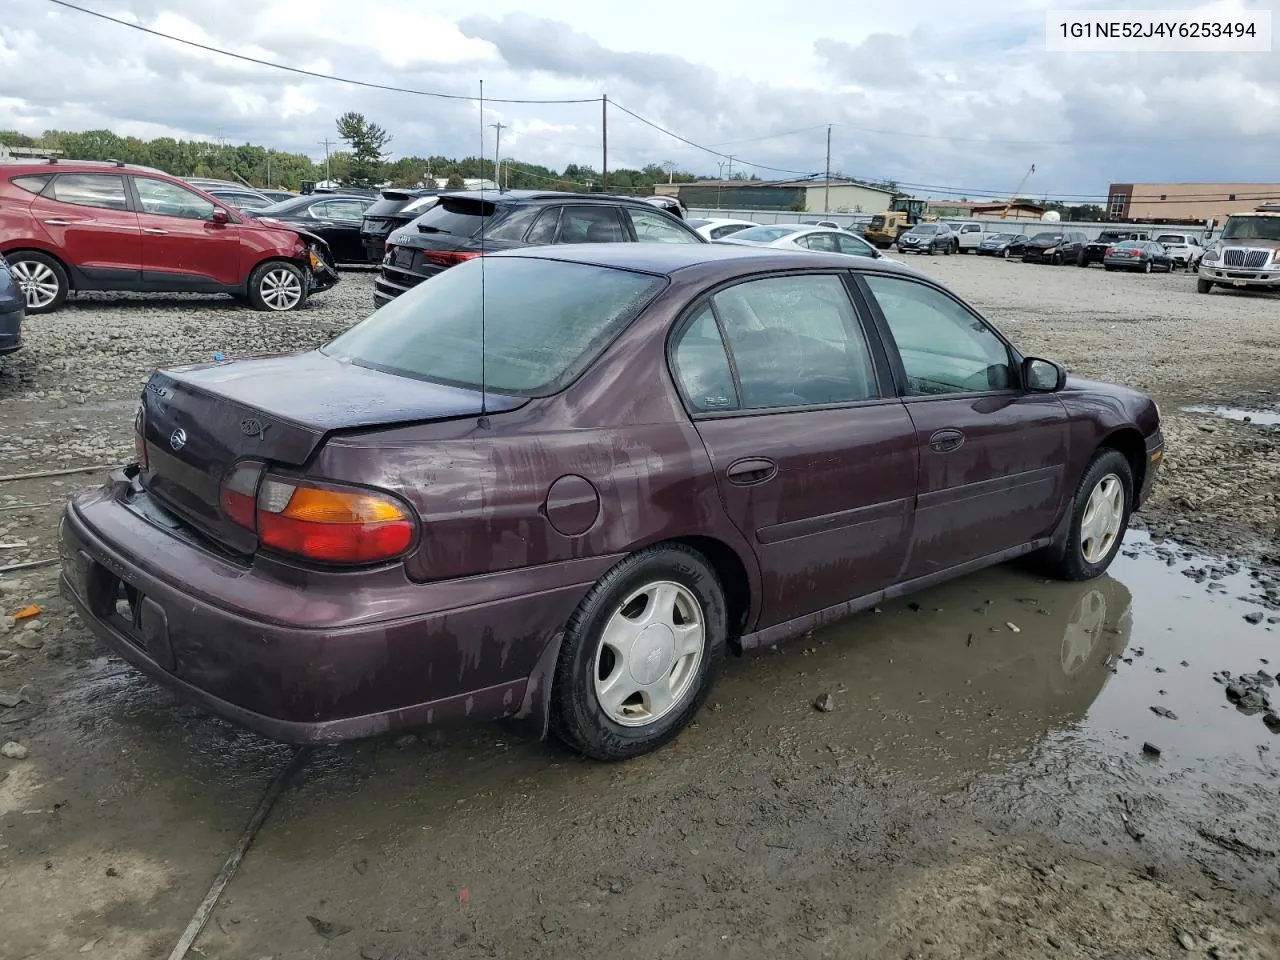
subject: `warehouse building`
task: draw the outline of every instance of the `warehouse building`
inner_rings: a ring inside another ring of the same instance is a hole
[[[894,191],[854,181],[832,179],[829,184],[823,180],[809,180],[785,182],[769,182],[742,180],[717,180],[689,183],[657,184],[654,192],[659,195],[678,197],[686,208],[713,209],[792,211],[812,213],[829,212],[841,213],[874,214],[887,210],[892,199],[899,194]]]
[[[1217,224],[1222,224],[1230,214],[1251,211],[1261,203],[1280,202],[1280,183],[1112,183],[1107,192],[1107,212],[1109,221],[1193,222],[1200,224],[1211,219]]]

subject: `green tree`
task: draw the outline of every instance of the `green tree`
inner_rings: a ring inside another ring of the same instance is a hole
[[[456,190],[465,188],[465,182],[463,177],[459,171],[455,170],[449,175],[446,185],[448,189]]]
[[[385,129],[367,119],[362,113],[346,112],[337,120],[338,136],[350,146],[350,161],[342,181],[345,186],[371,187],[381,180],[382,171],[386,157],[385,149],[392,139]]]

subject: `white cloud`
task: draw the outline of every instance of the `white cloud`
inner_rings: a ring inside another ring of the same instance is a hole
[[[232,5],[186,0],[79,0],[94,9],[213,47],[383,84],[473,96],[482,77],[489,97],[596,97],[601,94],[686,137],[734,154],[736,170],[753,163],[811,173],[823,169],[827,124],[833,124],[833,167],[846,174],[1001,193],[1012,189],[1032,161],[1038,166],[1028,192],[1101,195],[1111,180],[1272,179],[1280,125],[1280,69],[1273,54],[1143,54],[1120,56],[1045,53],[1043,29],[1047,0],[996,0],[960,7],[952,0],[873,5],[831,0],[747,8],[653,0],[641,6],[581,5],[563,0],[486,0],[480,14],[465,13],[466,5],[392,0],[353,6],[348,0],[270,0]],[[392,132],[397,153],[464,155],[479,152],[481,123],[474,104],[366,89],[292,75],[178,44],[34,0],[8,4],[0,24],[0,127],[28,131],[108,127],[122,134],[222,137],[322,155],[321,140],[334,137],[334,118],[348,110],[363,112]],[[599,104],[489,104],[485,122],[503,121],[503,154],[550,166],[600,163]],[[670,160],[687,169],[715,173],[720,158],[688,147],[615,110],[609,118],[610,166],[637,166]],[[1069,0],[1053,7],[1111,9],[1103,0]],[[1125,6],[1161,9],[1168,1],[1127,0]],[[1239,10],[1242,3],[1225,0],[1198,9]],[[493,154],[493,131],[486,128],[485,156]]]

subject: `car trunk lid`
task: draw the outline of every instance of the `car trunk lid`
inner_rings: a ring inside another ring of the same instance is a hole
[[[146,462],[141,479],[148,492],[172,512],[222,546],[242,555],[254,552],[257,536],[230,521],[220,508],[221,483],[235,462],[250,459],[293,469],[304,467],[329,434],[340,431],[476,416],[481,412],[481,392],[421,381],[366,368],[315,352],[181,367],[157,371],[148,382],[142,396]],[[488,395],[487,412],[500,413],[523,405],[523,398]]]

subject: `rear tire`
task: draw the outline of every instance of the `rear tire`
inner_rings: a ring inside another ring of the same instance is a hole
[[[1078,254],[1077,261],[1077,267],[1086,268],[1090,265],[1086,254],[1083,250]]]
[[[1153,268],[1152,265],[1152,261],[1148,260],[1144,264],[1142,271],[1145,274],[1150,274]]]
[[[31,315],[53,312],[63,306],[69,293],[69,281],[66,271],[56,259],[36,251],[19,251],[5,256],[13,276],[26,300],[26,314]]]
[[[1200,294],[1209,294],[1213,286],[1213,282],[1203,279],[1197,279],[1197,292]]]
[[[1002,252],[1001,257],[1006,260],[1010,259],[1011,255],[1009,248],[1005,248]]]
[[[302,270],[293,264],[281,259],[260,264],[251,274],[248,285],[248,297],[255,310],[271,312],[286,312],[304,307],[307,300],[307,285]]]
[[[1111,272],[1115,269],[1112,265],[1104,264],[1104,268],[1106,272]]]
[[[1062,557],[1049,564],[1049,572],[1061,580],[1080,581],[1096,578],[1106,571],[1121,547],[1132,510],[1133,496],[1133,474],[1128,459],[1114,448],[1100,448],[1080,479],[1072,504],[1068,538]]]
[[[550,731],[565,743],[592,759],[608,761],[627,759],[647,753],[670,741],[687,725],[708,694],[723,661],[727,644],[727,616],[723,590],[709,562],[699,553],[683,545],[659,544],[632,555],[611,568],[589,591],[566,625],[551,693]],[[675,597],[675,617],[670,617],[666,602],[650,609],[661,589],[666,597]],[[672,699],[659,709],[662,699],[647,692],[670,680],[667,690]],[[701,623],[700,642],[682,629]],[[646,686],[637,680],[655,666],[655,678]],[[663,640],[678,645],[684,636],[688,646],[665,647]],[[629,653],[618,653],[630,636]],[[644,625],[641,632],[628,631],[630,625]],[[610,688],[622,699],[610,702]],[[645,718],[652,707],[654,717]]]

